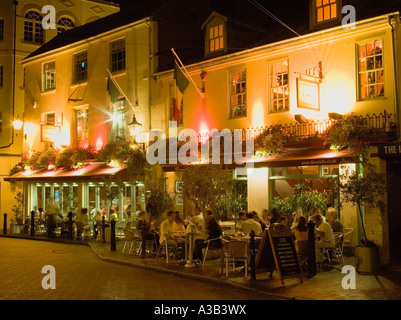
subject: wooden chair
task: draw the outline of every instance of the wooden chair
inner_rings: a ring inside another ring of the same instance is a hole
[[[207,244],[203,258],[202,266],[204,265],[209,251],[220,251],[222,255],[223,256],[224,256],[222,243],[220,238],[215,238],[213,239],[205,240],[205,244],[206,242]]]
[[[122,253],[124,253],[127,246],[131,241],[131,243],[129,247],[128,254],[131,254],[134,244],[136,241],[140,241],[138,236],[135,235],[135,231],[133,229],[129,228],[124,228],[123,231],[124,236],[125,240],[124,245],[122,251]]]
[[[245,265],[245,278],[247,278],[248,272],[249,250],[249,246],[247,241],[237,240],[232,239],[230,240],[223,240],[223,250],[224,254],[225,266],[226,278],[228,278],[229,272],[229,264],[232,264],[234,271],[235,269],[235,264],[239,261],[243,261]]]
[[[352,228],[344,228],[343,233],[343,248],[346,247],[352,248],[351,249],[354,256],[354,248],[351,241],[352,236],[354,229]]]

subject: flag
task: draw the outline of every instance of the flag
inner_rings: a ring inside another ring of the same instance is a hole
[[[116,102],[121,94],[121,93],[114,83],[112,79],[111,79],[109,75],[108,78],[107,89],[110,95],[111,102],[114,103]]]
[[[176,82],[176,84],[180,92],[183,94],[186,88],[187,88],[189,84],[189,80],[188,79],[184,74],[181,69],[178,65],[176,60],[175,59],[174,70],[174,78]]]

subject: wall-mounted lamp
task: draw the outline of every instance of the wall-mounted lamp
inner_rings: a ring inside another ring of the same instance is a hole
[[[37,106],[37,102],[35,100],[33,103],[33,107],[35,110]]]
[[[206,71],[202,71],[200,75],[200,76],[202,80],[202,93],[206,92],[205,91],[205,82],[207,77],[207,73]]]
[[[335,112],[331,112],[333,113],[328,113],[329,118],[335,120],[341,120],[343,117],[343,115]]]
[[[297,122],[301,124],[304,123],[308,123],[308,119],[306,118],[301,114],[295,114],[294,117]]]
[[[19,114],[16,119],[13,122],[13,126],[16,131],[22,130],[21,129],[23,125],[23,121],[19,119]]]
[[[131,136],[135,138],[136,140],[136,138],[139,134],[141,130],[142,126],[142,124],[137,121],[135,115],[133,115],[133,118],[131,122],[127,126],[129,130]]]

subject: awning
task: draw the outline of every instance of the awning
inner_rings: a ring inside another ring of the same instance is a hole
[[[19,172],[9,177],[4,178],[5,181],[20,181],[43,182],[90,182],[103,181],[107,180],[112,181],[117,178],[126,178],[126,167],[111,167],[106,164],[89,164],[73,170],[68,170],[61,168],[50,170],[31,170]]]
[[[256,158],[254,158],[254,167],[279,167],[302,166],[327,165],[335,165],[345,161],[351,161],[353,156],[347,148],[339,152],[336,152],[329,149],[307,149],[305,150],[288,151],[272,156],[267,156]]]

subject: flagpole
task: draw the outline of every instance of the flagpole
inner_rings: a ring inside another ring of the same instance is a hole
[[[195,87],[198,92],[203,99],[204,97],[204,93],[201,92],[196,84],[192,78],[189,74],[189,73],[180,59],[176,53],[174,49],[175,48],[171,48],[171,50],[178,61],[181,65],[181,66],[184,70],[187,75],[188,75],[189,79]]]
[[[108,68],[106,68],[106,70],[110,78],[113,82],[117,88],[124,97],[128,102],[131,107],[132,107],[133,111],[135,111],[135,107],[134,107],[117,82],[112,75]]]

